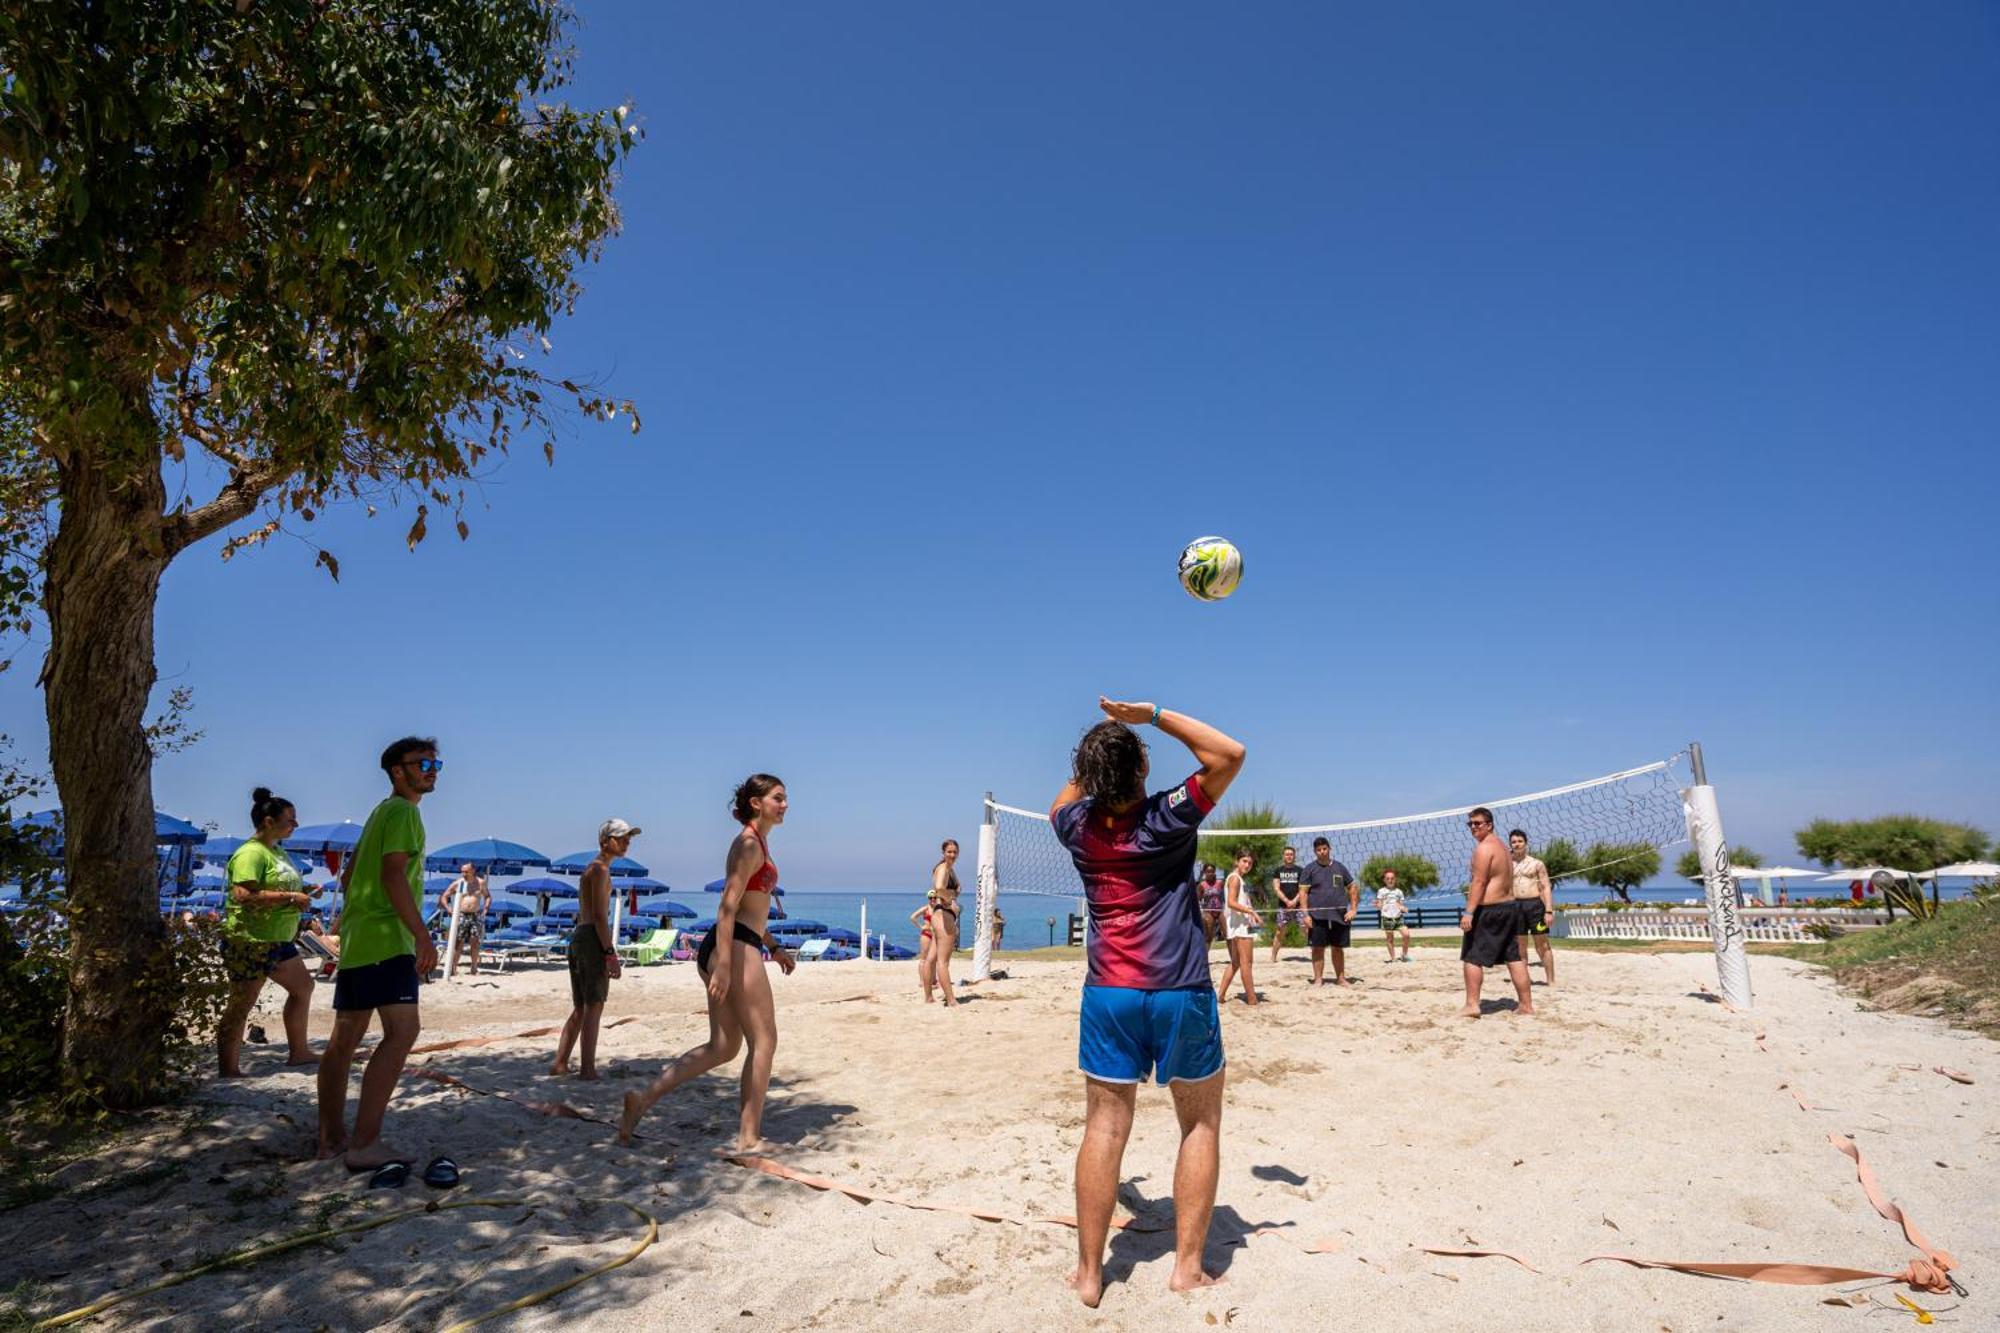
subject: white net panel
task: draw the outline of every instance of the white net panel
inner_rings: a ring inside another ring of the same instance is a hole
[[[1689,780],[1680,754],[1668,760],[1547,791],[1479,803],[1494,811],[1496,831],[1503,837],[1514,827],[1524,831],[1537,855],[1560,838],[1577,856],[1563,879],[1585,874],[1607,856],[1615,858],[1635,848],[1658,849],[1688,840],[1680,790]],[[1435,868],[1437,890],[1454,894],[1464,882],[1473,844],[1464,823],[1469,806],[1385,819],[1269,829],[1202,829],[1199,858],[1226,872],[1231,851],[1246,842],[1257,855],[1258,893],[1278,862],[1280,843],[1296,848],[1300,863],[1311,861],[1313,839],[1327,836],[1334,856],[1359,877],[1374,857],[1417,858]],[[995,894],[1080,898],[1084,890],[1068,854],[1056,840],[1046,814],[997,803],[988,798],[987,817],[994,822],[992,878]],[[1600,848],[1599,862],[1587,857]]]

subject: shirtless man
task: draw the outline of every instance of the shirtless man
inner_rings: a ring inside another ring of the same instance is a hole
[[[477,975],[480,967],[485,915],[490,909],[491,899],[485,878],[478,874],[475,866],[469,862],[462,865],[459,877],[448,889],[444,903],[449,921],[449,913],[455,909],[459,915],[457,945],[449,970],[455,972],[460,958],[469,948],[471,955],[470,974]]]
[[[1554,916],[1552,884],[1544,862],[1529,854],[1529,842],[1525,831],[1516,828],[1507,835],[1512,865],[1512,893],[1518,916],[1516,927],[1525,961],[1527,945],[1531,942],[1545,971],[1546,985],[1553,987],[1555,983],[1554,953],[1548,931]]]
[[[614,817],[600,825],[598,855],[588,864],[580,880],[578,920],[568,944],[567,957],[573,1008],[563,1027],[550,1073],[557,1076],[568,1074],[570,1055],[581,1037],[580,1080],[598,1080],[595,1058],[600,1024],[610,980],[622,976],[622,966],[610,925],[610,866],[628,851],[632,840],[642,830]]]
[[[1461,947],[1466,999],[1460,1016],[1477,1019],[1480,1015],[1480,995],[1484,968],[1505,962],[1517,994],[1517,1014],[1533,1016],[1529,974],[1515,934],[1518,914],[1513,904],[1513,865],[1507,848],[1494,833],[1492,812],[1483,806],[1469,811],[1466,824],[1476,843],[1471,862],[1466,908],[1460,919],[1465,937]]]

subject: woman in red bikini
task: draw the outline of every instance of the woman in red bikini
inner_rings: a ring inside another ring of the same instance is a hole
[[[735,1149],[749,1152],[761,1146],[761,1122],[777,1035],[772,991],[762,962],[765,949],[787,975],[796,966],[792,955],[768,935],[767,925],[778,874],[767,845],[768,833],[785,819],[788,802],[783,782],[769,774],[755,774],[736,787],[731,813],[743,826],[728,851],[725,885],[715,923],[697,953],[697,967],[706,984],[710,1032],[708,1040],[670,1063],[645,1091],[625,1093],[618,1140],[627,1145],[639,1120],[652,1105],[682,1083],[731,1061],[745,1044],[748,1048],[741,1075],[740,1120]]]

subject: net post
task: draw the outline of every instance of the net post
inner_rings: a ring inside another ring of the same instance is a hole
[[[982,981],[989,977],[992,949],[992,918],[997,899],[997,815],[991,791],[984,795],[976,865],[977,905],[977,919],[971,980]]]
[[[1698,853],[1706,889],[1710,930],[1716,958],[1720,994],[1726,1003],[1738,1009],[1750,1010],[1753,1003],[1745,946],[1746,932],[1738,905],[1737,890],[1714,788],[1709,785],[1700,743],[1690,745],[1690,765],[1694,783],[1681,793],[1689,836]]]

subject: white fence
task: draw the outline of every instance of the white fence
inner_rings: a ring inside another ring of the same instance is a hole
[[[1566,909],[1558,912],[1550,932],[1553,936],[1576,939],[1689,940],[1708,941],[1711,937],[1706,909],[1639,909],[1616,911],[1597,909]],[[1815,939],[1808,927],[1829,926],[1839,931],[1887,925],[1887,915],[1863,910],[1745,907],[1740,914],[1749,940],[1793,943]]]

